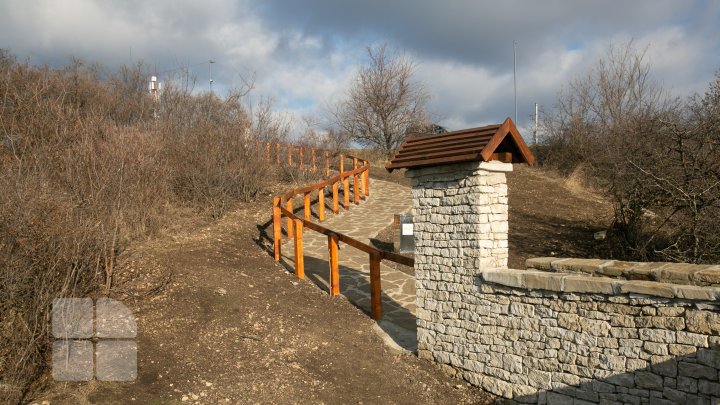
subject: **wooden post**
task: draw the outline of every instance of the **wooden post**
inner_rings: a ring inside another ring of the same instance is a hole
[[[330,273],[330,295],[335,296],[340,294],[339,281],[338,256],[338,236],[335,234],[329,234],[328,237],[329,261]]]
[[[381,284],[380,265],[381,257],[377,252],[369,253],[370,265],[370,278],[371,300],[371,317],[375,320],[380,320],[382,317],[382,293]]]
[[[279,261],[281,256],[282,233],[281,214],[280,208],[279,206],[280,202],[280,198],[276,196],[277,197],[273,197],[273,208],[272,212],[273,222],[273,229],[274,251],[274,257],[275,261]]]
[[[339,212],[338,201],[338,196],[339,182],[334,182],[332,186],[332,196],[333,202],[332,209],[334,214],[336,214]]]
[[[359,188],[358,175],[354,173],[353,178],[353,195],[354,205],[358,205],[360,201],[360,192]]]
[[[265,146],[266,152],[266,158],[269,162],[270,158],[270,143],[266,143],[266,148]]]
[[[321,187],[318,191],[318,217],[319,221],[323,222],[325,218],[324,213],[325,206],[324,197],[324,193],[325,189]]]
[[[365,188],[366,196],[369,196],[370,194],[370,185],[369,170],[367,173],[366,171]]]
[[[325,162],[325,176],[328,177],[330,176],[329,156],[329,155],[328,151],[326,151],[324,152]]]
[[[342,154],[341,153],[339,157],[340,159],[339,166],[339,170],[341,174],[344,172],[344,155]]]
[[[312,170],[315,171],[317,170],[316,161],[316,152],[315,148],[312,148],[311,150],[311,154]]]
[[[361,198],[365,199],[367,194],[366,187],[366,176],[368,172],[369,168],[368,169],[360,173],[361,193]]]
[[[349,209],[349,181],[348,177],[343,178],[343,183],[344,191],[343,189],[344,195],[344,199],[343,204],[344,202],[344,207],[346,210]]]
[[[304,195],[304,214],[305,220],[310,220],[311,218],[311,207],[310,192],[306,192]]]
[[[360,191],[358,185],[358,175],[354,173],[353,178],[353,200],[354,204],[358,205],[360,201],[360,197],[359,193]],[[353,157],[353,170],[356,170],[358,167],[358,159],[355,157]]]
[[[288,144],[287,147],[287,158],[288,166],[292,166],[292,146]]]
[[[295,222],[295,237],[294,241],[295,249],[295,273],[296,277],[300,279],[304,279],[304,267],[303,244],[302,238],[303,228],[303,222],[298,219]]]
[[[293,219],[289,217],[287,219],[287,224],[286,228],[288,238],[292,237],[294,235],[293,230]],[[293,205],[292,198],[291,198],[287,200],[286,209],[292,213],[293,213]]]
[[[302,169],[303,167],[303,146],[299,147],[299,168]]]
[[[280,144],[278,143],[276,143],[276,165],[280,166]]]

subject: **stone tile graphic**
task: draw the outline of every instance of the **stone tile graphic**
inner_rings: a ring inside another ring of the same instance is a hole
[[[67,339],[84,339],[93,337],[93,321],[94,311],[92,298],[62,298],[54,300],[51,315],[52,322],[51,324],[53,337]]]
[[[89,298],[60,298],[53,301],[51,327],[54,340],[52,348],[52,375],[56,381],[89,381],[94,377],[101,381],[134,381],[137,377],[137,343],[133,340],[137,335],[137,324],[132,312],[121,302],[108,298],[100,298],[95,303]]]
[[[118,301],[108,298],[102,298],[97,300],[96,307],[96,336],[99,338],[112,338],[116,339],[121,338],[131,339],[137,337],[137,327],[134,316],[125,305]]]
[[[68,340],[62,339],[53,341],[52,356],[52,376],[57,381],[88,381],[92,379],[94,374],[93,365],[94,348],[92,342],[88,340]]]
[[[137,377],[137,343],[131,340],[100,340],[96,346],[96,376],[99,381],[134,381]]]

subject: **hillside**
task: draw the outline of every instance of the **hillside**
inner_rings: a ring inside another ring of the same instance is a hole
[[[608,256],[604,243],[594,240],[594,233],[606,229],[612,218],[612,205],[599,194],[582,186],[577,178],[572,176],[568,179],[549,171],[524,165],[514,165],[514,171],[507,174],[509,201],[509,267],[523,269],[526,258],[546,256],[560,256],[583,258]],[[388,173],[377,162],[370,172],[378,178],[409,186],[410,182],[401,171]],[[391,250],[395,229],[391,226],[381,231],[374,242],[379,247]]]
[[[155,240],[134,245],[120,258],[117,297],[130,305],[137,317],[140,334],[138,339],[139,379],[134,383],[56,384],[48,396],[35,399],[63,403],[205,403],[286,403],[300,400],[318,403],[485,403],[491,400],[485,393],[445,374],[438,366],[410,355],[396,352],[385,346],[373,329],[374,322],[344,299],[332,299],[309,281],[299,281],[270,258],[266,236],[270,207],[268,194],[211,223],[187,218]],[[593,248],[592,232],[598,229],[607,206],[593,194],[583,191],[570,191],[563,181],[533,168],[519,167],[508,176],[510,190],[511,266],[520,267],[525,257],[554,254],[590,255]],[[404,182],[399,174],[384,177]]]

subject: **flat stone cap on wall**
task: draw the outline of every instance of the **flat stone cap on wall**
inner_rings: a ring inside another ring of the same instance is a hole
[[[571,293],[585,293],[611,295],[619,295],[623,294],[710,301],[720,301],[720,265],[697,265],[678,263],[642,263],[595,259],[578,259],[545,257],[526,260],[527,270],[503,269],[490,269],[480,272],[479,276],[482,281],[516,288],[531,290],[535,289]]]
[[[479,277],[484,282],[529,290],[544,290],[568,293],[582,293],[612,295],[620,295],[625,294],[651,296],[655,297],[710,301],[720,301],[720,288],[716,287],[674,284],[651,281],[614,279],[609,277],[596,277],[586,274],[556,273],[534,270],[496,269],[488,269],[480,272]]]
[[[546,257],[527,259],[526,268],[545,271],[569,273],[585,273],[596,276],[601,276],[627,280],[654,281],[664,283],[680,284],[702,286],[720,286],[720,265],[700,265],[684,263],[660,262],[633,262],[598,259],[583,259]]]

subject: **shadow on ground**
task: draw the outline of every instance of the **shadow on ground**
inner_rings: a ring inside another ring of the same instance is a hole
[[[399,303],[383,292],[382,297],[383,318],[377,324],[400,348],[414,353],[417,349],[417,337],[416,316]],[[369,274],[340,264],[339,268],[340,278],[340,294],[368,316],[370,316],[370,291]],[[305,276],[323,291],[329,293],[329,264],[327,260],[323,260],[312,257],[305,256]],[[290,272],[294,272],[294,263],[288,261],[283,258],[280,263]],[[342,257],[342,251],[338,254]]]

